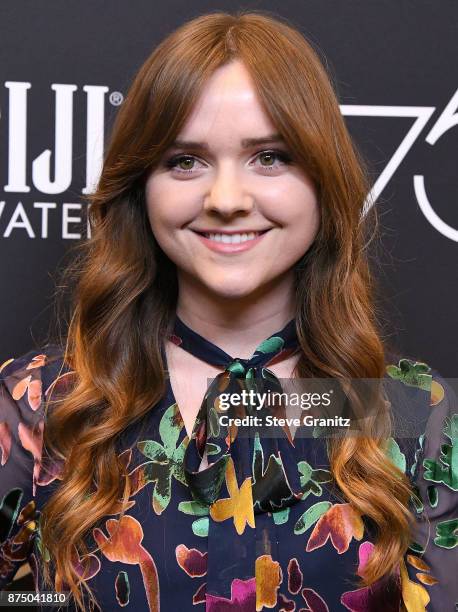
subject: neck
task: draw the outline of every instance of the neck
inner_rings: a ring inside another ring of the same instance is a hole
[[[285,274],[281,280],[268,288],[260,288],[248,295],[235,297],[212,293],[205,288],[199,287],[191,280],[179,277],[179,288],[176,312],[179,318],[192,329],[228,353],[244,358],[249,358],[260,343],[272,334],[282,329],[295,315],[295,301],[292,275]]]

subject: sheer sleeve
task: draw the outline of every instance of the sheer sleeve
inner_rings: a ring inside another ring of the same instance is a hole
[[[45,354],[35,350],[15,359],[9,359],[0,366],[0,588],[7,586],[12,580],[18,568],[30,559],[37,530],[37,485],[42,484],[40,478],[44,417],[44,404],[42,400],[48,385],[47,379],[51,373],[52,367],[46,365],[50,360],[49,353]]]
[[[431,393],[426,395],[430,401],[429,412],[424,432],[418,439],[415,463],[412,467],[412,480],[417,497],[414,511],[416,518],[414,540],[401,565],[401,578],[403,601],[408,611],[449,612],[457,610],[458,594],[458,417],[457,396],[452,386],[434,370],[432,370]]]

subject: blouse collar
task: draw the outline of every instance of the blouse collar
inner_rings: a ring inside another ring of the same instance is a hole
[[[175,317],[173,331],[169,336],[169,340],[198,358],[212,365],[225,368],[235,361],[239,362],[247,368],[267,364],[274,358],[284,357],[286,353],[293,352],[299,345],[296,329],[296,322],[293,318],[280,330],[272,334],[257,346],[252,356],[248,359],[233,357],[216,345],[195,331],[182,321],[176,314]]]

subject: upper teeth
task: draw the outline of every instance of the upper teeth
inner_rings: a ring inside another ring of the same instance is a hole
[[[250,232],[252,233],[230,234],[206,233],[205,237],[215,241],[226,243],[238,243],[253,239],[258,236],[261,232]]]

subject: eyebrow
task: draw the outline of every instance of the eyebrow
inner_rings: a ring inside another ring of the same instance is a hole
[[[248,138],[242,139],[241,143],[243,148],[248,148],[261,145],[284,142],[283,138],[280,134],[276,133],[257,138]],[[170,148],[190,148],[206,151],[210,150],[207,142],[189,141],[177,139],[172,143]]]

